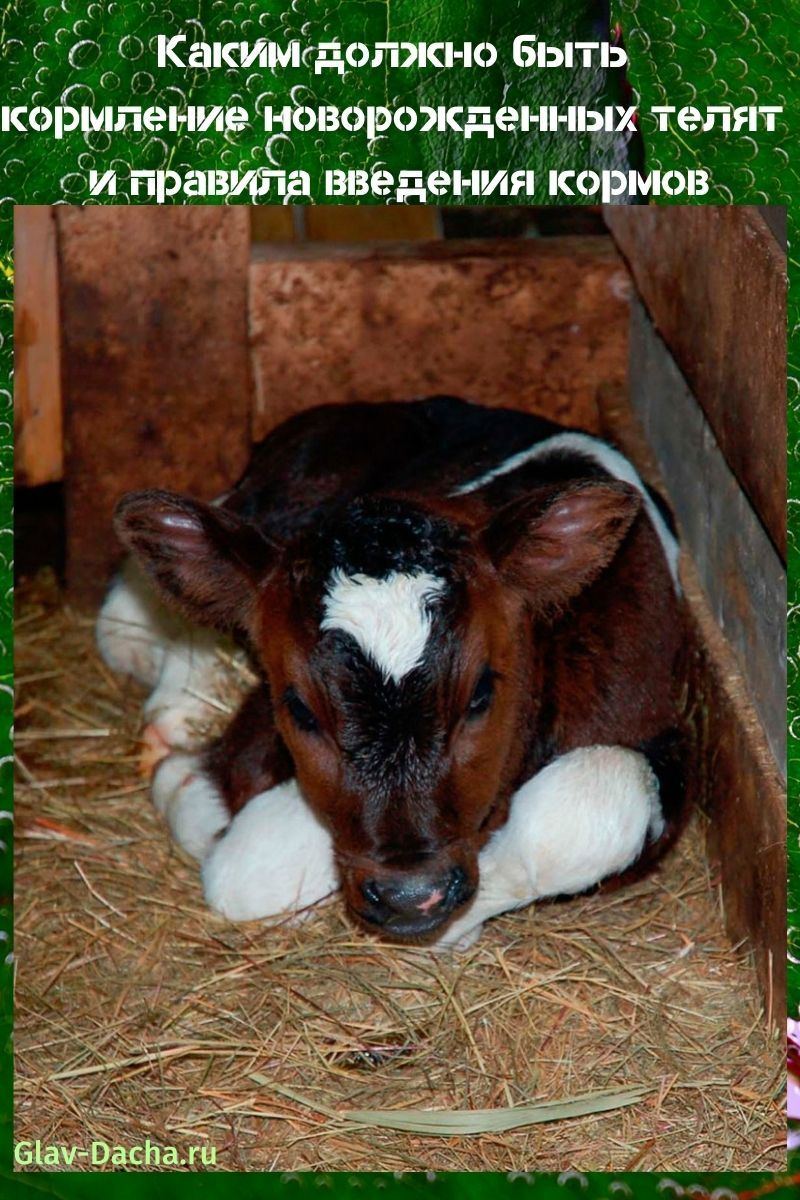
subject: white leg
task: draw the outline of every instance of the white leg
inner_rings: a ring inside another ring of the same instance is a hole
[[[227,833],[214,844],[203,865],[202,873],[205,896],[210,907],[233,921],[279,916],[312,906],[339,888],[339,882],[334,863],[331,838],[302,797],[295,781],[291,780],[253,798],[233,819]]]
[[[225,648],[229,654],[239,653],[215,631],[191,627],[187,625],[180,636],[175,638],[165,647],[161,672],[156,685],[144,706],[144,715],[149,725],[154,728],[159,738],[169,747],[187,749],[195,748],[209,737],[202,729],[217,710],[220,694],[231,677],[230,669],[219,652]]]
[[[166,647],[178,633],[183,622],[165,610],[144,576],[132,559],[128,559],[112,584],[100,611],[96,625],[96,640],[101,656],[114,671],[131,675],[144,684],[155,686],[163,666]]]
[[[150,727],[155,758],[167,748],[193,749],[204,740],[203,727],[214,713],[219,695],[231,675],[219,650],[244,662],[244,655],[235,649],[232,642],[216,632],[194,626],[165,608],[133,560],[129,558],[113,584],[101,609],[96,626],[97,645],[103,658],[113,670],[132,675],[154,689],[144,706],[144,716]]]
[[[213,784],[201,769],[201,760],[196,754],[174,753],[163,759],[154,773],[151,790],[155,807],[167,820],[173,837],[180,847],[201,862],[213,847],[217,835],[231,823],[230,813]]]
[[[644,755],[621,747],[597,746],[575,750],[556,759],[528,782],[513,796],[508,822],[495,833],[480,855],[480,881],[477,896],[465,914],[455,920],[436,944],[437,948],[464,948],[475,941],[486,919],[545,897],[578,893],[635,863],[649,838],[656,839],[664,829],[657,781]]]
[[[439,949],[465,948],[478,938],[484,920],[548,896],[577,893],[630,866],[640,855],[648,838],[656,839],[664,829],[656,779],[643,755],[620,747],[590,747],[561,756],[521,788],[513,798],[508,823],[495,833],[480,855],[481,879],[477,896],[465,914],[455,920],[435,946]],[[175,753],[160,764],[153,781],[155,806],[166,816],[176,841],[189,853],[203,861],[202,876],[208,905],[233,921],[273,917],[312,906],[339,888],[331,839],[301,795],[294,779],[255,797],[232,819],[210,780],[198,770],[200,760],[194,755]]]

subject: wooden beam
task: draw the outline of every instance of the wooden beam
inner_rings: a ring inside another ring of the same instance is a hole
[[[656,326],[703,409],[725,457],[782,557],[786,557],[786,256],[757,208],[744,206],[697,206],[607,206],[604,217],[629,266],[640,294]]]
[[[595,390],[598,379],[621,383],[626,372],[628,276],[608,238],[565,238],[533,242],[433,242],[357,247],[327,244],[257,248],[251,268],[251,309],[256,398],[254,433],[258,438],[300,408],[319,403],[404,399],[447,392],[485,403],[517,406],[593,430],[597,425]]]
[[[72,602],[94,603],[102,596],[119,551],[110,524],[115,503],[126,490],[161,486],[209,499],[229,487],[246,464],[250,446],[251,389],[247,335],[247,275],[249,228],[247,208],[229,206],[57,207],[60,246],[63,329],[63,378],[68,447],[66,468],[67,578]]]
[[[19,485],[36,485],[60,481],[63,473],[62,406],[60,368],[60,331],[58,296],[56,232],[53,207],[40,205],[16,206],[14,213],[14,343],[15,360],[14,381],[15,476]]]
[[[726,927],[735,945],[743,941],[754,954],[767,1015],[781,1027],[786,1010],[786,791],[733,652],[717,626],[695,572],[688,566],[682,574],[689,611],[692,648],[689,682],[690,715],[695,731],[698,784],[711,818],[708,834],[709,861],[719,864]]]

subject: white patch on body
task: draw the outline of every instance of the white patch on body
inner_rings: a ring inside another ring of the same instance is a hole
[[[144,716],[169,746],[177,748],[195,748],[209,737],[201,728],[219,708],[217,693],[223,690],[230,671],[220,653],[226,643],[215,631],[187,627],[182,635],[165,648],[163,664],[157,685],[144,705]]]
[[[203,860],[211,849],[218,834],[230,824],[231,816],[222,798],[210,779],[203,773],[200,756],[193,754],[175,753],[162,760],[153,776],[151,791],[155,807],[167,820],[174,839],[182,849],[199,861]]]
[[[272,918],[316,904],[339,888],[331,837],[300,794],[296,781],[291,780],[252,798],[233,819],[226,834],[215,843],[203,865],[202,874],[205,897],[210,907],[232,921]]]
[[[337,569],[331,576],[323,603],[324,616],[320,626],[322,630],[339,630],[352,636],[366,655],[379,667],[384,676],[398,682],[421,662],[431,629],[431,605],[445,586],[443,580],[425,572],[414,574],[393,572],[381,580],[362,574],[350,576]]]
[[[181,621],[165,610],[145,578],[132,559],[128,559],[112,584],[103,603],[96,623],[95,632],[98,649],[105,662],[116,672],[131,675],[144,685],[155,686],[161,672],[167,645],[180,631]]]
[[[512,799],[508,822],[495,833],[479,856],[480,880],[477,895],[467,911],[450,925],[436,944],[437,948],[465,948],[478,938],[484,920],[549,896],[576,894],[631,866],[639,858],[648,839],[655,840],[664,830],[658,782],[646,758],[636,751],[614,746],[579,748],[557,758],[519,789]]]
[[[228,674],[220,649],[227,649],[229,655],[245,658],[229,641],[216,632],[194,626],[166,609],[134,561],[129,559],[112,585],[100,611],[96,626],[97,645],[103,660],[115,671],[130,675],[153,689],[144,707],[144,716],[166,744],[174,748],[194,749],[202,739],[197,730],[218,708],[217,694],[224,685]]]
[[[635,487],[642,494],[645,510],[661,542],[676,590],[680,592],[678,573],[679,545],[634,467],[624,455],[604,441],[584,433],[566,432],[540,442],[525,450],[513,455],[479,477],[455,489],[452,495],[463,495],[480,489],[499,477],[510,473],[531,462],[557,452],[576,452],[589,457],[614,477]]]

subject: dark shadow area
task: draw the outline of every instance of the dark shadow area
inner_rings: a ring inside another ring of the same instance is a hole
[[[469,238],[538,238],[543,237],[608,235],[599,206],[574,207],[556,206],[539,207],[532,206],[478,207],[462,206],[441,209],[442,231],[444,238],[462,239]]]
[[[34,487],[17,488],[15,494],[15,582],[34,574],[43,567],[51,567],[62,583],[65,575],[65,537],[64,488],[61,482]]]

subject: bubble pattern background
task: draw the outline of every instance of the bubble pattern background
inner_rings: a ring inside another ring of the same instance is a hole
[[[496,169],[509,165],[539,169],[587,160],[597,164],[613,150],[609,142],[585,135],[549,136],[537,140],[518,133],[493,138],[395,132],[366,141],[364,133],[264,132],[262,118],[265,106],[336,104],[412,105],[473,103],[492,106],[567,102],[591,105],[613,102],[620,85],[600,72],[544,72],[512,66],[512,37],[536,24],[557,39],[597,37],[597,0],[540,0],[528,7],[474,0],[425,13],[414,0],[332,5],[328,0],[292,0],[286,5],[217,0],[123,3],[119,0],[100,0],[85,7],[72,0],[24,5],[27,17],[21,22],[22,3],[4,14],[5,103],[102,107],[130,103],[146,106],[227,105],[247,108],[252,126],[240,132],[199,134],[137,131],[70,133],[57,143],[49,133],[0,137],[0,201],[19,201],[31,187],[46,185],[50,200],[78,204],[86,196],[89,170],[116,169],[120,185],[115,203],[130,203],[130,168],[248,170],[259,166],[306,170],[311,174],[313,202],[322,200],[322,171],[334,167],[450,169]],[[300,69],[156,67],[156,35],[186,32],[189,40],[175,52],[185,57],[191,41],[255,41],[262,36],[283,46],[295,39],[307,48],[332,39],[350,42],[466,40],[492,42],[501,50],[496,66],[485,69],[430,69],[348,68],[343,76],[328,68],[316,76],[307,53]]]
[[[0,103],[25,105],[185,104],[241,104],[253,114],[284,104],[513,104],[622,102],[620,77],[549,71],[544,85],[535,70],[512,67],[510,49],[514,35],[533,30],[552,41],[595,39],[602,26],[604,0],[443,0],[434,6],[407,0],[335,3],[330,0],[137,0],[7,0],[0,8]],[[127,132],[72,134],[55,143],[50,134],[0,134],[0,785],[0,1175],[3,1195],[100,1196],[109,1181],[91,1175],[10,1175],[11,1015],[12,1009],[10,805],[12,482],[12,228],[14,203],[83,203],[89,170],[114,168],[120,174],[120,194],[103,202],[130,203],[124,180],[133,165],[146,168],[278,167],[306,169],[316,181],[326,167],[470,168],[602,166],[620,162],[620,146],[611,139],[497,137],[466,142],[460,135],[396,135],[367,144],[362,135],[269,135],[250,129],[238,134],[174,135]],[[642,117],[648,167],[709,168],[714,182],[707,203],[789,204],[800,197],[796,128],[800,57],[794,0],[621,0],[612,5],[612,18],[621,22],[631,60],[629,77],[640,105],[781,104],[787,109],[775,134],[742,135],[659,133],[652,118]],[[764,1175],[600,1175],[566,1171],[559,1175],[378,1175],[240,1177],[235,1185],[241,1200],[273,1194],[394,1195],[484,1200],[496,1196],[623,1198],[794,1196],[797,1181]],[[497,67],[478,71],[351,71],[314,76],[312,71],[157,70],[154,55],[155,34],[185,30],[195,40],[355,41],[488,40],[501,50]],[[800,1007],[800,823],[796,796],[800,770],[800,592],[798,584],[800,477],[800,320],[796,292],[790,295],[790,351],[788,389],[790,485],[789,617],[790,623],[790,925],[790,1008],[794,1016]],[[223,1176],[114,1175],[114,1197],[221,1196],[231,1187]]]

